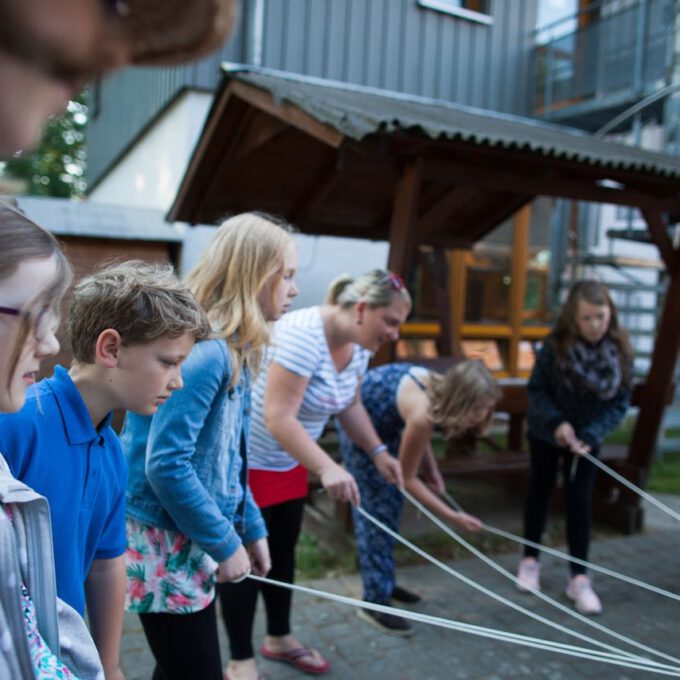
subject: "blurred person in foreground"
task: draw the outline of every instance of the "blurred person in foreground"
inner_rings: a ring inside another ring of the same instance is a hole
[[[235,0],[193,0],[189,3],[175,0],[40,0],[0,0],[0,157],[6,157],[18,151],[30,149],[37,143],[43,126],[49,118],[61,112],[71,98],[75,97],[86,85],[110,72],[129,65],[146,66],[169,66],[195,60],[217,49],[229,35],[235,16]]]

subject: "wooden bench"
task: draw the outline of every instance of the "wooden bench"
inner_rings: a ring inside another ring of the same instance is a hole
[[[499,472],[499,473],[525,469],[529,466],[529,456],[525,444],[525,423],[528,401],[526,381],[509,380],[500,382],[503,394],[496,408],[496,413],[504,413],[508,415],[509,421],[505,446],[500,446],[488,436],[480,438],[479,443],[485,444],[486,451],[481,451],[479,446],[471,454],[457,454],[454,446],[449,447],[446,458],[440,461],[440,468],[445,475],[464,475]],[[605,444],[601,450],[601,459],[607,461],[618,461],[625,460],[628,450],[626,445],[618,444]],[[639,382],[634,384],[631,396],[631,406],[640,406],[644,395],[644,383]],[[670,390],[666,400],[666,406],[672,402],[673,390]]]

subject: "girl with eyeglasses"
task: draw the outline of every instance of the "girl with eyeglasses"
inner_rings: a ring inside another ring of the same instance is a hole
[[[3,576],[0,586],[0,616],[5,623],[13,643],[8,653],[0,654],[0,678],[51,678],[100,677],[102,670],[98,655],[84,622],[76,612],[56,597],[51,526],[47,501],[11,475],[5,459],[0,454],[0,572]],[[0,412],[13,413],[23,408],[27,386],[34,382],[42,360],[59,352],[59,343],[55,335],[58,326],[60,302],[71,280],[71,269],[55,238],[9,205],[0,203]]]
[[[343,275],[331,284],[323,305],[292,311],[277,323],[265,363],[253,390],[253,416],[248,481],[268,527],[272,566],[269,578],[292,583],[295,569],[295,547],[301,527],[308,471],[314,472],[331,498],[358,505],[361,499],[355,479],[316,443],[330,418],[336,416],[345,431],[388,483],[402,485],[401,466],[381,441],[362,403],[360,385],[371,355],[385,342],[395,341],[412,305],[400,276],[377,269],[355,279]],[[261,653],[267,658],[287,663],[304,672],[319,674],[328,671],[331,665],[318,651],[308,648],[292,634],[290,626],[291,595],[288,589],[246,581],[239,584],[223,584],[220,589],[222,608],[231,646],[231,661],[225,674],[229,680],[254,680],[259,677],[252,642],[252,629],[258,593],[262,592],[267,612],[267,633]]]

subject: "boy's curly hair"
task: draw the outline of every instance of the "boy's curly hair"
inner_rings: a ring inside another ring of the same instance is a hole
[[[162,337],[176,338],[190,332],[198,342],[209,336],[210,328],[206,314],[187,287],[178,280],[171,265],[149,263],[137,260],[133,260],[106,266],[100,271],[82,279],[76,284],[69,311],[68,328],[71,347],[74,360],[85,363],[93,363],[97,338],[105,329],[114,329],[120,334],[123,344],[129,346],[149,343]]]

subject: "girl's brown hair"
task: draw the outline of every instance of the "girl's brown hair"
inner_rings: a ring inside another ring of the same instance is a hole
[[[497,402],[501,395],[500,390],[490,373],[481,361],[469,360],[455,364],[443,375],[432,372],[426,392],[430,402],[430,418],[433,425],[441,429],[446,439],[458,436],[468,429],[464,416],[482,399],[487,398]],[[490,424],[493,415],[491,411],[486,420],[475,429],[482,433]]]
[[[554,345],[558,361],[564,361],[570,348],[580,337],[577,323],[578,303],[582,300],[592,305],[609,307],[611,316],[607,334],[616,345],[619,351],[621,366],[621,373],[624,383],[629,383],[633,355],[633,351],[626,332],[619,324],[617,309],[605,285],[595,280],[583,280],[574,284],[560,313],[550,337]]]
[[[283,277],[287,249],[294,247],[291,227],[277,218],[261,213],[251,212],[234,216],[221,225],[202,257],[187,276],[186,283],[207,314],[212,326],[214,336],[226,338],[233,365],[231,387],[237,383],[244,365],[255,372],[259,369],[263,350],[270,340],[270,328],[257,301],[258,295],[271,277]]]
[[[12,347],[9,353],[8,366],[8,382],[11,380],[24,345],[40,313],[50,313],[55,319],[59,318],[61,300],[72,279],[72,270],[57,241],[50,233],[30,220],[21,211],[0,200],[0,280],[6,279],[15,273],[21,263],[28,260],[53,258],[57,266],[53,280],[42,290],[25,304],[21,317],[20,325]]]

